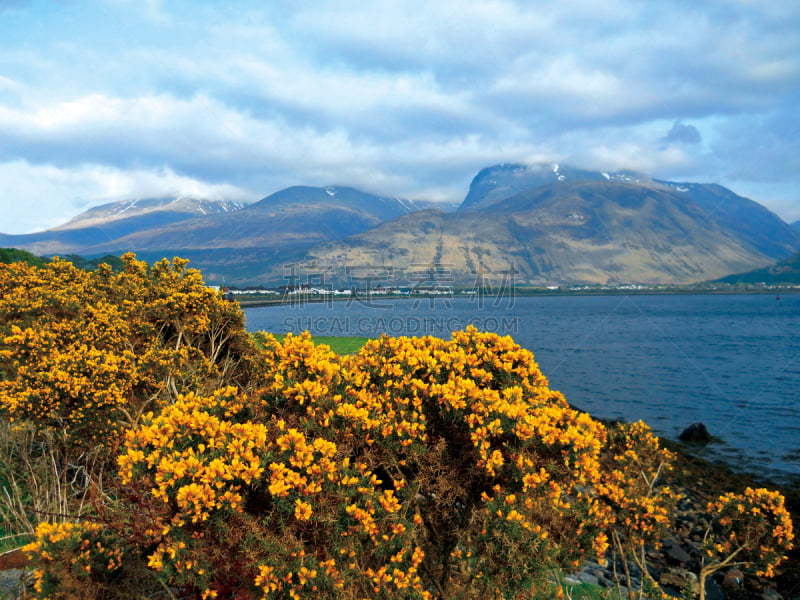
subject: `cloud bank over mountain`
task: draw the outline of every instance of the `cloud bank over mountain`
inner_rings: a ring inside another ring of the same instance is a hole
[[[567,0],[534,4],[507,1],[377,2],[237,3],[92,0],[80,3],[5,2],[0,8],[0,231],[13,234],[53,226],[98,203],[140,197],[183,195],[253,200],[287,186],[341,184],[412,199],[460,201],[477,169],[498,162],[563,161],[600,169],[636,169],[664,178],[719,182],[757,200],[790,222],[800,218],[800,114],[800,7],[792,3],[722,2],[699,3]]]

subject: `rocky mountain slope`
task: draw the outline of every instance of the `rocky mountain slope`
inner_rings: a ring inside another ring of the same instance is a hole
[[[485,208],[497,202],[515,195],[521,192],[557,182],[596,181],[636,182],[646,177],[630,171],[608,173],[590,171],[557,164],[546,164],[542,163],[529,165],[505,163],[482,169],[472,181],[467,195],[459,208],[461,210],[471,210]]]
[[[736,194],[725,187],[715,184],[679,183],[662,181],[657,182],[684,194],[698,205],[720,226],[731,231],[750,246],[776,259],[783,259],[797,249],[797,231],[763,206],[754,201]]]
[[[733,233],[754,249],[776,259],[785,258],[795,249],[798,242],[797,231],[763,206],[720,185],[658,180],[641,173],[630,171],[608,172],[596,172],[555,164],[537,164],[531,165],[504,164],[484,169],[475,177],[460,210],[487,208],[497,202],[511,197],[518,193],[551,184],[569,184],[582,182],[627,184],[631,189],[643,193],[649,189],[684,195],[701,208],[714,223]]]
[[[167,227],[139,232],[112,242],[102,243],[89,249],[93,253],[110,251],[114,247],[126,247],[138,251],[230,249],[235,248],[288,249],[306,248],[318,243],[344,238],[370,229],[384,222],[416,210],[416,206],[407,201],[376,196],[345,187],[318,188],[298,186],[282,190],[238,211],[197,218]]]
[[[25,249],[37,254],[72,253],[88,256],[129,251],[146,254],[195,254],[199,251],[245,249],[268,251],[307,248],[314,244],[342,238],[368,230],[383,222],[419,209],[413,202],[376,196],[345,187],[314,188],[298,186],[282,190],[250,205],[202,201],[140,201],[116,203],[89,210],[61,227],[41,233],[17,236],[0,235],[0,245]]]
[[[633,172],[599,173],[557,166],[500,165],[479,172],[458,212],[451,214],[427,211],[411,214],[354,237],[314,248],[305,258],[304,269],[327,271],[330,277],[341,278],[343,265],[352,270],[383,269],[399,279],[418,279],[420,270],[438,273],[441,283],[467,284],[480,278],[503,279],[513,270],[515,281],[539,285],[630,283],[691,283],[767,265],[800,248],[800,235],[769,210],[720,186],[657,181]]]
[[[245,203],[227,200],[211,200],[182,197],[176,198],[165,198],[121,201],[106,204],[91,208],[77,216],[65,224],[53,229],[58,230],[79,229],[94,226],[103,226],[113,222],[124,221],[145,215],[158,216],[161,223],[166,223],[174,219],[179,220],[175,215],[180,215],[183,219],[235,211],[244,207]],[[160,222],[154,219],[154,223]]]
[[[93,247],[106,245],[112,248],[111,253],[125,249],[114,244],[116,240],[142,232],[155,230],[200,217],[224,214],[240,210],[244,207],[244,203],[225,200],[208,200],[181,197],[136,200],[115,202],[91,208],[63,225],[46,231],[21,235],[9,235],[0,233],[0,245],[24,249],[38,255],[67,254],[91,254]]]

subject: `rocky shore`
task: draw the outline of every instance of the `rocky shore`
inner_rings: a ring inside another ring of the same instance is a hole
[[[657,581],[664,592],[677,598],[686,597],[685,590],[699,591],[698,576],[700,565],[702,540],[708,524],[704,511],[708,501],[726,492],[740,492],[746,487],[765,487],[778,490],[784,495],[796,529],[800,521],[800,490],[759,480],[750,474],[736,473],[726,466],[709,462],[690,456],[682,445],[662,439],[662,443],[677,454],[675,468],[664,481],[681,494],[673,534],[665,540],[660,548],[650,548],[647,552],[647,564],[650,576]],[[735,568],[721,570],[706,581],[706,599],[714,600],[800,600],[800,549],[796,548],[779,568],[774,579],[759,578]],[[565,582],[575,585],[585,583],[603,588],[616,588],[618,581],[624,598],[626,592],[624,572],[625,566],[611,555],[603,564],[593,561],[587,562],[579,572],[566,576]],[[641,587],[643,575],[635,563],[629,562],[628,566],[635,591]]]

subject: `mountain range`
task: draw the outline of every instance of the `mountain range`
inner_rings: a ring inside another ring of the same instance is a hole
[[[800,248],[799,234],[766,208],[719,185],[660,181],[629,171],[606,173],[549,165],[504,164],[484,169],[474,178],[464,202],[456,213],[415,212],[353,237],[313,248],[303,266],[308,273],[320,272],[339,281],[347,269],[368,273],[371,266],[376,279],[391,271],[393,278],[415,280],[426,275],[442,283],[468,284],[482,278],[507,278],[512,273],[515,281],[536,284],[690,283],[768,265]]]
[[[93,208],[58,228],[30,235],[0,235],[0,246],[21,248],[41,255],[76,254],[91,256],[132,251],[147,260],[176,255],[188,257],[210,283],[226,282],[237,285],[285,283],[287,276],[349,284],[355,276],[411,282],[427,278],[440,283],[469,284],[477,279],[513,278],[519,282],[544,285],[579,283],[689,283],[768,266],[800,249],[800,229],[789,225],[762,206],[719,185],[662,181],[632,171],[598,172],[566,166],[503,164],[480,170],[460,207],[377,196],[347,187],[289,187],[250,205],[184,198],[119,202]]]
[[[153,231],[195,219],[235,212],[245,207],[244,203],[225,200],[207,200],[181,197],[132,200],[109,203],[91,208],[61,226],[41,232],[21,235],[9,235],[0,233],[0,245],[23,249],[38,255],[101,254],[103,247],[111,247],[113,253],[125,249],[125,238],[146,231]]]

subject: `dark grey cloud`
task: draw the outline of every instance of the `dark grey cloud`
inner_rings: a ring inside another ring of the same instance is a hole
[[[702,136],[696,127],[676,121],[666,135],[662,138],[662,142],[668,144],[672,143],[689,144],[699,144],[702,140]]]

